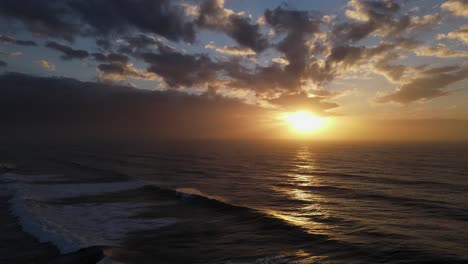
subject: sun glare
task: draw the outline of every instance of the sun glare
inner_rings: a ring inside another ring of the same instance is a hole
[[[317,130],[323,127],[324,123],[324,118],[319,117],[305,111],[299,111],[295,112],[289,113],[284,114],[284,118],[291,128],[295,131],[302,133],[312,132]]]

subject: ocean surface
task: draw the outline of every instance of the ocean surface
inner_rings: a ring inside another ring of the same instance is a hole
[[[202,141],[152,144],[103,145],[99,147],[80,146],[56,148],[0,148],[0,162],[14,164],[16,168],[0,175],[0,194],[7,199],[10,212],[17,220],[23,230],[42,242],[52,243],[62,254],[97,245],[107,246],[106,257],[101,263],[387,263],[468,263],[468,145],[449,143],[389,143],[385,144],[367,143],[238,142]]]

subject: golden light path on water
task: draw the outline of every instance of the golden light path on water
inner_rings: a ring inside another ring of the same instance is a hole
[[[319,178],[310,173],[316,169],[312,154],[308,147],[303,147],[298,149],[294,158],[294,167],[293,172],[285,174],[285,187],[273,187],[272,190],[288,196],[288,199],[299,201],[298,205],[287,208],[282,208],[278,210],[267,209],[266,213],[278,218],[285,220],[291,224],[305,228],[309,232],[315,234],[327,234],[331,227],[324,223],[313,221],[313,217],[328,218],[327,211],[320,206],[326,202],[326,198],[313,192],[302,190],[310,186],[322,186]]]

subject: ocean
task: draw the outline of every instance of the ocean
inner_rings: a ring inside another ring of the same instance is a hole
[[[38,242],[22,249],[2,242],[2,258],[5,263],[41,263],[30,261],[45,244],[49,245],[61,255],[94,246],[104,246],[105,257],[100,263],[303,263],[468,263],[468,145],[451,143],[342,143],[214,141],[164,143],[104,144],[98,147],[80,146],[47,148],[1,148],[0,163],[15,167],[4,171],[0,177],[0,194],[8,211],[18,226],[18,240],[26,233]],[[21,255],[34,256],[28,259]]]

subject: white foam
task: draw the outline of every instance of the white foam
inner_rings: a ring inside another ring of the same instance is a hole
[[[104,258],[95,264],[122,264],[124,263],[117,262],[113,260],[109,257],[106,257]]]
[[[145,184],[137,181],[132,182],[72,184],[33,184],[27,176],[13,174],[8,174],[6,184],[12,197],[9,201],[13,215],[17,216],[24,231],[28,232],[43,242],[52,242],[63,253],[73,252],[81,248],[97,245],[118,246],[127,233],[133,231],[158,228],[176,223],[176,218],[166,218],[144,219],[131,217],[146,208],[149,204],[139,203],[113,203],[95,204],[91,203],[75,205],[52,204],[43,202],[55,198],[72,197],[118,191],[139,187]],[[49,176],[40,176],[44,179]],[[40,177],[34,176],[36,180]]]
[[[223,202],[228,203],[225,198],[215,195],[210,195],[202,192],[197,189],[193,188],[177,188],[176,191],[180,197],[184,199],[188,199],[192,198],[193,195],[196,195],[201,196],[206,198]]]

